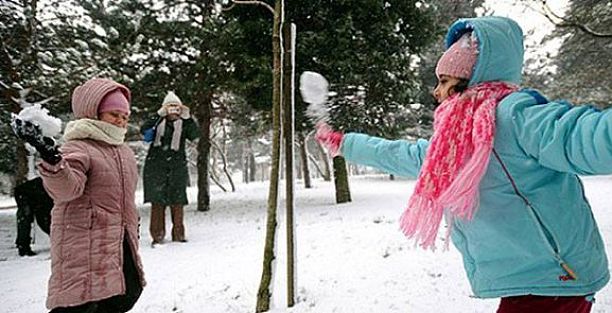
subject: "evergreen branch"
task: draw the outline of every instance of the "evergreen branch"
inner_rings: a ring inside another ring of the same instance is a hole
[[[23,8],[25,7],[24,4],[18,2],[13,0],[5,0],[3,1],[7,1],[7,2],[19,7]]]
[[[254,0],[232,0],[232,3],[235,4],[251,4],[264,6],[265,8],[273,14],[275,14],[274,8],[273,8],[268,4],[262,1]],[[228,9],[228,10],[232,8],[233,6]]]

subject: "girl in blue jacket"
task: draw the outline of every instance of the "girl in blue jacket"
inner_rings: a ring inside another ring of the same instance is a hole
[[[537,92],[519,88],[524,53],[521,28],[512,19],[498,17],[480,17],[458,20],[450,28],[446,37],[447,50],[441,58],[436,69],[439,82],[433,94],[440,103],[434,115],[434,134],[430,140],[419,139],[414,143],[403,140],[392,141],[356,133],[343,134],[332,130],[325,124],[319,124],[317,137],[334,154],[340,154],[352,162],[372,166],[398,176],[417,177],[415,190],[401,219],[401,227],[404,233],[426,248],[434,248],[436,236],[443,216],[448,226],[447,234],[462,255],[464,265],[474,296],[482,298],[502,297],[498,312],[590,312],[594,293],[601,289],[609,280],[608,262],[602,240],[578,175],[612,174],[612,110],[599,111],[589,106],[573,106],[564,102],[549,102]]]

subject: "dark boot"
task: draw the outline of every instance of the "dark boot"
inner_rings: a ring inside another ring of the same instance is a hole
[[[175,205],[171,207],[171,214],[173,226],[172,229],[172,241],[182,242],[186,242],[185,234],[185,230],[183,222],[183,205]]]
[[[91,302],[72,307],[62,307],[56,308],[50,311],[49,313],[100,313],[113,312],[111,311],[106,311],[101,308],[100,307],[98,303],[99,302]]]
[[[163,242],[165,235],[165,206],[158,204],[152,204],[151,210],[150,229],[150,233],[152,238],[153,244],[158,244]]]
[[[30,246],[18,246],[18,250],[19,256],[34,256],[38,254],[31,250]]]

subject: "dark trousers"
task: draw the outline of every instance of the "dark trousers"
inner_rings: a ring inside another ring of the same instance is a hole
[[[17,206],[17,210],[16,214],[17,220],[17,230],[16,245],[20,248],[29,248],[31,241],[31,226],[35,218],[38,225],[45,233],[49,234],[50,230],[51,216],[51,211],[53,207],[53,201],[43,187],[42,179],[40,177],[25,182],[15,187],[14,195]]]
[[[502,298],[497,313],[589,313],[591,310],[592,302],[587,300],[585,296],[568,296],[570,297],[540,296],[529,295],[525,296],[506,297]]]
[[[98,301],[85,303],[85,304],[73,307],[54,308],[50,313],[122,313],[131,310],[137,301],[141,294],[143,289],[140,283],[140,279],[138,271],[134,261],[128,241],[126,236],[123,243],[124,254],[123,269],[126,287],[126,294],[114,296],[109,298]]]

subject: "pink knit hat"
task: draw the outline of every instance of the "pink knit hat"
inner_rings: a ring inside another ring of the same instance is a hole
[[[104,98],[110,93],[116,90],[120,90],[128,101],[128,106],[131,99],[130,90],[123,85],[108,79],[95,78],[87,81],[74,89],[72,96],[72,109],[76,119],[84,118],[97,119],[98,113],[98,109]]]
[[[470,79],[471,76],[478,57],[478,47],[476,38],[470,33],[466,33],[459,39],[449,47],[439,60],[436,69],[436,75],[438,78],[442,75],[446,75],[457,78]]]
[[[99,106],[98,110],[98,114],[105,112],[116,111],[122,112],[129,115],[130,111],[129,101],[127,99],[125,95],[121,89],[115,89],[115,90],[107,94],[102,100]]]

